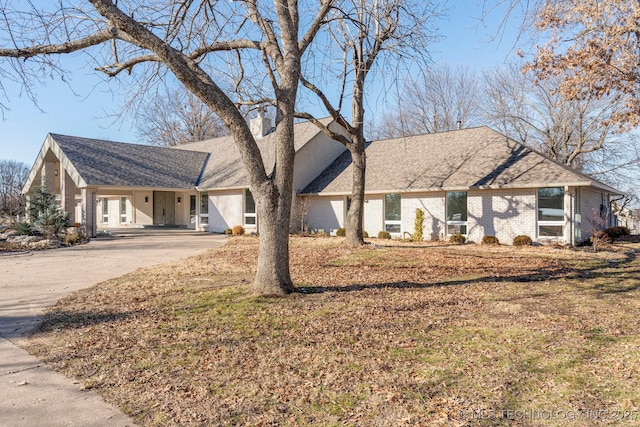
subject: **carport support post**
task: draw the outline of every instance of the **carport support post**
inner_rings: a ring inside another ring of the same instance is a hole
[[[61,167],[60,173],[59,174],[60,178],[61,200],[61,204],[63,211],[68,213],[69,219],[72,224],[76,222],[75,213],[75,189],[74,182],[65,169]]]
[[[89,237],[96,237],[97,232],[96,223],[96,188],[81,188],[82,206],[82,217],[81,221]]]

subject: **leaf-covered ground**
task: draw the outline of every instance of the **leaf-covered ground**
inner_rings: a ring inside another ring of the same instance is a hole
[[[636,244],[625,243],[599,254],[563,249],[405,244],[400,242],[355,249],[343,246],[338,238],[292,238],[291,273],[301,291],[281,300],[247,296],[258,250],[255,237],[232,238],[224,248],[169,265],[136,272],[80,292],[52,307],[41,330],[28,341],[28,349],[53,366],[75,377],[133,416],[142,425],[384,426],[451,425],[638,425],[640,419],[640,260],[636,260]]]

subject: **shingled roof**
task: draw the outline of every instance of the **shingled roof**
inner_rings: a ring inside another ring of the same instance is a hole
[[[108,141],[55,134],[48,135],[72,165],[86,185],[93,186],[113,186],[171,188],[193,188],[198,182],[201,172],[207,161],[208,154],[194,151],[176,150],[168,148]]]
[[[175,189],[218,189],[248,187],[249,181],[235,143],[231,135],[169,148],[109,141],[56,134],[48,134],[24,187],[25,193],[39,177],[40,169],[43,162],[58,159],[78,187],[94,186],[99,187],[145,187]],[[321,133],[316,126],[309,122],[295,123],[295,139],[294,143],[296,152]],[[275,162],[275,135],[271,134],[257,140],[267,172],[272,172]],[[320,120],[327,126],[332,122],[330,118]]]
[[[588,176],[575,171],[487,127],[480,127],[454,131],[371,142],[367,148],[366,193],[438,191],[492,188],[522,188],[556,186],[591,186],[614,193],[618,191]],[[352,185],[352,168],[350,155],[347,151],[337,159],[303,190],[300,194],[350,194]]]
[[[199,185],[201,189],[220,189],[244,187],[248,187],[249,181],[236,144],[232,136],[224,136],[203,141],[186,144],[174,147],[177,151],[188,150],[212,153],[203,172]],[[272,133],[256,140],[258,146],[260,150],[267,173],[272,172],[275,162],[275,135]],[[294,131],[295,139],[294,144],[296,152],[320,133],[319,128],[310,122],[295,123]],[[320,120],[323,124],[328,125],[333,121],[329,118]]]

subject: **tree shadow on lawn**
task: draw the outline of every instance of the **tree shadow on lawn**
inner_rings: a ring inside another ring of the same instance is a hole
[[[141,311],[127,312],[97,311],[64,311],[45,314],[39,326],[33,333],[38,333],[51,331],[61,327],[68,329],[74,329],[106,323],[121,321],[142,313]]]
[[[488,282],[539,282],[562,277],[567,277],[566,273],[570,271],[574,274],[582,270],[572,271],[576,269],[560,268],[544,269],[536,270],[535,274],[530,274],[497,276],[493,275],[469,279],[460,279],[445,281],[426,282],[424,283],[403,281],[369,284],[356,284],[341,286],[308,286],[296,288],[296,292],[305,294],[333,292],[349,292],[366,290],[371,289],[402,289],[409,288],[422,289],[445,286],[454,286]]]
[[[637,250],[624,252],[625,259],[605,262],[598,266],[583,268],[567,266],[555,268],[544,268],[536,270],[533,274],[529,272],[522,274],[498,276],[491,275],[469,279],[458,279],[445,281],[425,282],[424,283],[403,281],[368,284],[354,284],[342,286],[302,286],[295,289],[295,293],[308,294],[335,292],[350,292],[374,289],[403,289],[407,288],[422,289],[444,286],[455,286],[479,283],[493,282],[497,283],[514,282],[526,283],[560,279],[573,280],[583,280],[604,279],[617,280],[635,278],[636,283],[629,286],[620,287],[602,284],[597,284],[593,287],[604,294],[631,292],[640,289],[640,269],[630,269],[630,264],[637,260]]]

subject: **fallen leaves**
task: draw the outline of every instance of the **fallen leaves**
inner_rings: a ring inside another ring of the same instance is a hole
[[[615,268],[590,254],[546,248],[516,250],[501,247],[416,245],[393,242],[391,246],[355,248],[342,246],[338,239],[291,238],[291,271],[294,282],[305,291],[281,299],[249,297],[246,292],[256,265],[257,239],[248,237],[232,239],[226,247],[166,266],[136,272],[80,292],[60,302],[48,314],[41,332],[31,340],[28,348],[49,363],[75,377],[127,411],[142,425],[469,425],[463,414],[526,408],[609,408],[620,404],[631,410],[637,407],[640,324],[637,319],[639,278],[637,260],[617,264]],[[598,254],[608,258],[625,258],[618,252]],[[496,424],[513,425],[513,420],[494,420]]]

